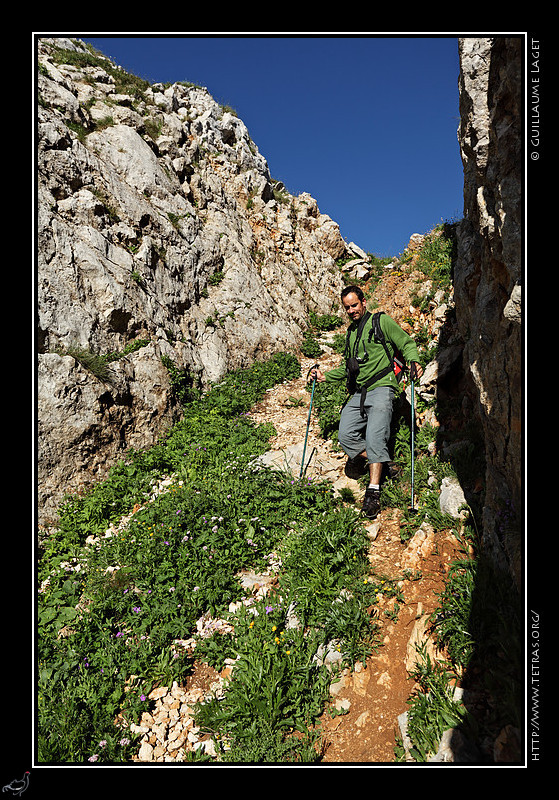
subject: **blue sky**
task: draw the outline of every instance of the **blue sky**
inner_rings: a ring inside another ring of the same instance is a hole
[[[189,81],[206,87],[217,102],[233,106],[269,165],[272,177],[282,181],[293,195],[306,191],[318,201],[319,210],[338,222],[343,238],[379,256],[400,254],[413,233],[424,233],[442,221],[463,217],[463,175],[457,138],[458,116],[458,61],[457,38],[438,34],[433,36],[269,35],[206,34],[183,36],[157,34],[94,36],[74,34],[113,59],[120,66],[151,82]]]

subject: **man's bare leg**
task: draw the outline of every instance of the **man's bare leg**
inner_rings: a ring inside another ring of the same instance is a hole
[[[379,487],[382,473],[383,465],[381,461],[380,463],[373,463],[369,464],[370,480],[370,485],[373,486]]]
[[[370,463],[369,466],[370,481],[370,485],[373,486],[379,487],[382,474],[383,463],[381,461],[376,463]],[[367,456],[366,451],[363,451],[361,455],[366,458]]]

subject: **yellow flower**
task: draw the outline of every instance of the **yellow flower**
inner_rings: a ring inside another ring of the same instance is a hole
[[[276,636],[274,639],[275,643],[278,644],[279,644],[280,640],[279,637]]]
[[[272,626],[272,631],[275,631],[277,628],[277,626],[275,625]]]

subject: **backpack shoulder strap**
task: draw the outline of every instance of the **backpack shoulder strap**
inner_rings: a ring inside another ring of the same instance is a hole
[[[369,337],[369,342],[374,333],[375,338],[383,347],[390,363],[392,363],[393,357],[387,346],[385,337],[380,324],[380,317],[384,312],[380,311],[375,313],[372,320],[371,331]]]
[[[374,330],[375,339],[383,345],[385,351],[389,361],[394,364],[396,373],[399,381],[401,380],[401,370],[407,369],[405,358],[395,344],[390,339],[390,344],[392,348],[393,352],[391,353],[386,343],[385,337],[380,325],[380,317],[384,312],[376,312],[373,318],[371,329]]]
[[[353,347],[353,354],[356,355],[358,348],[359,342],[361,338],[363,330],[369,317],[371,316],[370,312],[366,312],[361,319],[356,329],[357,333]],[[351,325],[348,329],[346,339],[345,355],[346,359],[350,355],[349,351],[349,347],[350,337],[352,330]]]
[[[373,335],[374,335],[376,340],[384,345],[385,339],[383,332],[380,325],[380,317],[384,312],[380,311],[375,313],[372,317],[372,322],[369,334],[369,340],[370,342]]]

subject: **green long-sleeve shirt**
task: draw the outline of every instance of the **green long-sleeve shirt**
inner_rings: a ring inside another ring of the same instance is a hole
[[[369,335],[372,323],[372,313],[364,326],[358,348],[358,352],[354,354],[354,349],[358,326],[358,322],[351,323],[348,329],[350,338],[349,343],[349,352],[362,360],[367,352],[369,358],[361,364],[357,380],[360,385],[364,383],[376,373],[386,368],[390,364],[384,348],[380,342],[376,342],[373,335],[369,343]],[[393,351],[395,345],[400,351],[408,364],[419,361],[418,351],[414,340],[387,314],[383,313],[380,317],[380,327],[384,334],[389,351]],[[346,379],[346,366],[345,363],[325,373],[325,382],[338,382]],[[398,382],[392,370],[388,374],[370,386],[368,390],[381,386],[389,386],[398,387]]]

